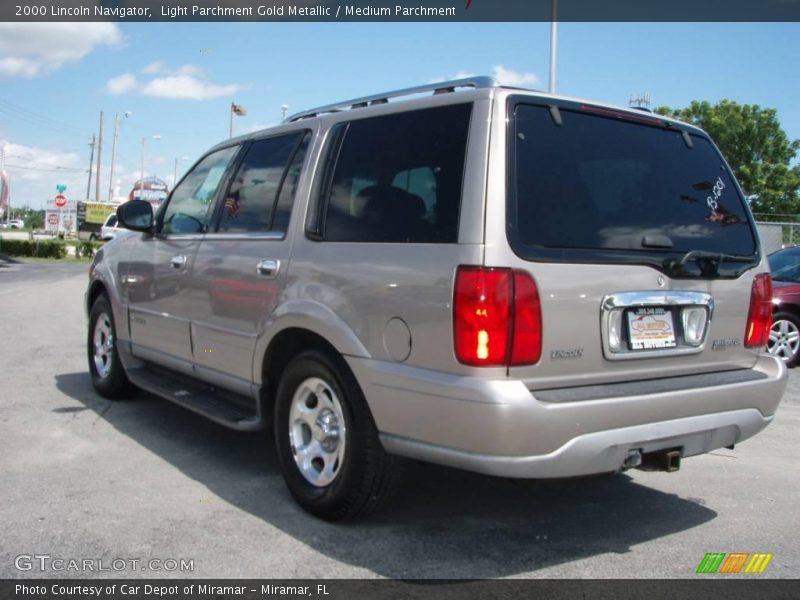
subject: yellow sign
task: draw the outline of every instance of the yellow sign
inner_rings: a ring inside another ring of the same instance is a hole
[[[86,213],[85,222],[103,224],[109,215],[115,212],[116,206],[105,203],[92,202],[86,204]]]

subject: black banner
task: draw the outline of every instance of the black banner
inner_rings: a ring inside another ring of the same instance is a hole
[[[500,0],[320,0],[6,0],[0,4],[0,21],[282,21],[357,22],[361,21],[428,22],[528,22],[553,20],[554,8],[556,20],[566,22],[673,22],[682,21],[705,22],[769,22],[800,21],[800,0],[672,0],[668,2],[652,0]]]
[[[154,600],[286,600],[296,598],[312,598],[316,600],[475,600],[512,599],[543,600],[548,599],[581,600],[695,600],[720,599],[731,600],[796,599],[798,582],[794,580],[765,580],[757,576],[738,580],[698,576],[697,579],[672,581],[666,580],[411,580],[201,580],[175,579],[153,580],[89,580],[85,579],[57,580],[0,580],[0,597],[4,600]]]

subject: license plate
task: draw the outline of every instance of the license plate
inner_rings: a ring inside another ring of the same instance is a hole
[[[628,326],[630,346],[632,350],[645,350],[671,348],[675,347],[676,343],[673,322],[672,313],[664,308],[650,307],[642,307],[628,311]]]

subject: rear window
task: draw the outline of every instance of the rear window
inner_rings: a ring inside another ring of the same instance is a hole
[[[745,203],[720,155],[707,138],[667,127],[562,108],[517,104],[513,113],[509,176],[509,238],[515,251],[525,258],[582,262],[637,262],[659,265],[693,251],[695,256],[709,252],[751,257],[758,250]]]

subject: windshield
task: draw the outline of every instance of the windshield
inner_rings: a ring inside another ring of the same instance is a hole
[[[580,260],[659,262],[691,252],[724,254],[733,257],[753,257],[757,248],[746,206],[722,158],[707,138],[671,128],[593,114],[577,110],[560,109],[556,114],[548,107],[518,103],[514,111],[514,136],[510,170],[513,188],[509,237],[517,253],[529,258]]]

